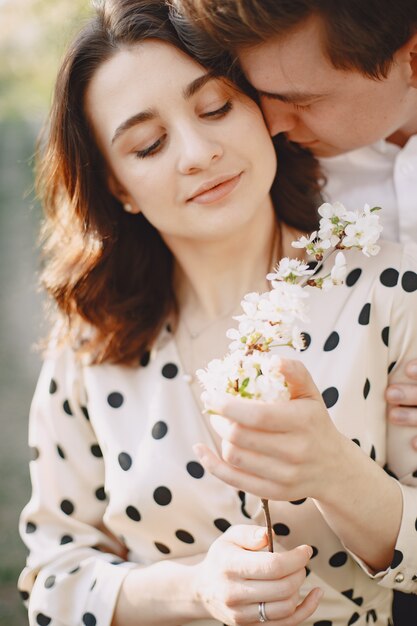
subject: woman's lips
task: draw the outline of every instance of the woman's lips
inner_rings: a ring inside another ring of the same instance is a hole
[[[210,204],[219,201],[223,199],[235,189],[239,182],[241,177],[241,173],[215,186],[210,189],[195,196],[190,198],[189,202],[195,202],[201,204]]]

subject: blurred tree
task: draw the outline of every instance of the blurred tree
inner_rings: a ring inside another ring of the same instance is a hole
[[[0,0],[0,119],[23,117],[35,123],[43,118],[49,103],[51,91],[57,67],[66,43],[91,12],[91,4],[85,0]]]

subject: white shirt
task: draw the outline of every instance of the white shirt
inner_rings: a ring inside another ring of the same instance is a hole
[[[18,585],[29,606],[30,626],[110,626],[119,588],[128,570],[138,564],[145,566],[161,560],[203,554],[230,524],[263,524],[259,499],[230,487],[205,471],[195,458],[192,446],[199,441],[216,448],[196,403],[179,358],[174,335],[165,330],[143,366],[130,368],[109,364],[90,366],[78,363],[69,349],[51,356],[44,365],[31,410],[30,443],[35,452],[31,467],[33,495],[21,518],[21,533],[31,553]],[[276,539],[287,550],[305,542],[316,549],[302,593],[318,585],[326,592],[315,615],[304,622],[306,626],[386,626],[391,615],[392,589],[417,593],[417,453],[409,446],[410,429],[386,423],[384,392],[387,382],[404,382],[404,364],[417,352],[417,246],[385,243],[379,255],[368,259],[358,251],[347,252],[348,272],[346,284],[326,292],[310,288],[309,321],[305,328],[307,348],[296,356],[309,368],[338,429],[379,465],[396,474],[403,497],[403,512],[394,561],[386,571],[373,574],[357,556],[348,551],[326,523],[312,499],[269,503]],[[119,538],[128,551],[128,561],[115,557],[115,545],[106,531]],[[199,620],[194,626],[219,626],[216,620]],[[294,358],[294,351],[282,346],[277,353]],[[94,550],[100,544],[106,551]]]
[[[383,209],[380,214],[381,222],[384,226],[383,239],[402,242],[417,241],[417,134],[408,139],[408,143],[402,148],[383,140],[369,146],[334,157],[321,159],[320,163],[327,178],[324,195],[327,201],[341,201],[349,210],[361,209],[366,202],[371,206],[379,206]]]

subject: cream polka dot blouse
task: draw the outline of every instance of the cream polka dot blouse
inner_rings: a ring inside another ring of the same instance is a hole
[[[231,524],[263,524],[258,498],[225,485],[205,471],[193,454],[192,445],[200,441],[215,449],[214,443],[199,411],[179,360],[174,336],[167,327],[151,354],[144,355],[136,368],[111,365],[90,366],[78,364],[69,348],[51,355],[44,364],[31,409],[30,426],[32,497],[21,516],[21,533],[30,553],[19,581],[19,589],[29,608],[31,626],[109,626],[122,580],[131,567],[203,553]],[[386,571],[374,573],[342,544],[323,519],[312,499],[270,503],[276,541],[287,549],[303,543],[313,545],[314,553],[303,592],[320,585],[326,594],[307,626],[390,625],[392,589],[417,593],[417,453],[411,449],[411,429],[387,424],[383,394],[388,382],[405,380],[404,364],[417,354],[417,246],[384,243],[379,256],[367,258],[355,250],[348,253],[348,275],[345,284],[326,293],[310,288],[310,321],[305,327],[306,350],[299,354],[282,347],[280,354],[301,359],[310,370],[337,427],[397,481],[403,493],[403,517],[392,564]],[[115,537],[129,550],[126,562],[117,556]],[[216,621],[205,620],[194,624],[215,626]],[[384,493],[373,496],[383,501]]]

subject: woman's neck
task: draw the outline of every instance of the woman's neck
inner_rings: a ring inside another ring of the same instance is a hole
[[[201,322],[232,315],[240,303],[243,295],[251,291],[265,291],[268,287],[265,276],[282,256],[294,255],[289,242],[294,238],[287,228],[278,225],[271,205],[256,222],[230,237],[215,241],[173,240],[166,241],[176,258],[176,268],[175,285],[180,312],[190,316]],[[282,249],[279,244],[282,238]]]

